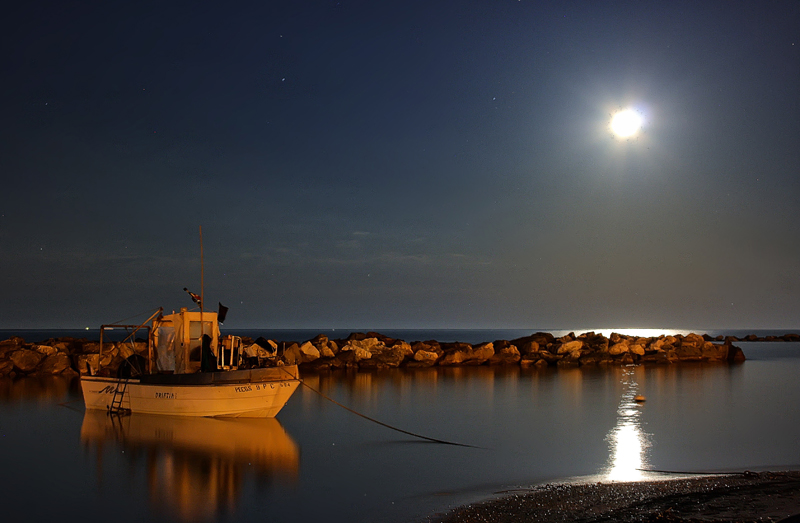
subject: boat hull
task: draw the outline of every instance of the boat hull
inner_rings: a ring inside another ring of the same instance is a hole
[[[182,375],[161,375],[144,376],[140,379],[105,378],[94,376],[81,376],[81,383],[86,409],[110,410],[116,392],[120,408],[137,413],[182,416],[239,417],[275,417],[300,384],[299,376],[296,365],[275,368]]]

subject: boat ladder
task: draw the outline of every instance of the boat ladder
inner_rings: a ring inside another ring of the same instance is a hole
[[[130,409],[122,407],[122,405],[127,389],[128,379],[117,381],[111,403],[108,407],[107,412],[110,415],[118,415],[116,416],[128,415],[131,413]]]

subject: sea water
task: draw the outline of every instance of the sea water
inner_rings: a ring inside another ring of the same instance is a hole
[[[204,419],[188,425],[169,417],[108,418],[84,413],[78,383],[57,379],[0,380],[0,490],[7,520],[128,521],[260,521],[393,522],[422,521],[432,514],[500,492],[541,483],[574,479],[624,481],[665,476],[645,471],[700,472],[800,468],[800,343],[740,343],[749,360],[739,365],[688,364],[656,366],[521,369],[515,366],[404,370],[309,375],[274,423]],[[425,436],[471,446],[446,445],[419,439],[371,422],[329,401],[315,391],[380,422]],[[496,337],[474,332],[475,342]],[[648,399],[642,404],[632,400],[639,393]],[[418,339],[441,339],[440,332]]]
[[[679,329],[607,328],[549,329],[545,328],[533,329],[369,329],[362,328],[338,329],[272,329],[228,328],[220,326],[221,333],[248,337],[255,339],[262,337],[281,342],[301,342],[309,340],[320,334],[324,335],[331,339],[345,339],[353,332],[377,332],[384,335],[409,342],[431,340],[446,342],[480,343],[501,340],[510,340],[530,335],[536,332],[547,332],[559,337],[570,333],[579,334],[587,332],[593,332],[607,336],[614,332],[631,336],[656,337],[662,334],[669,335],[696,333],[714,336],[735,336],[741,338],[754,333],[757,337],[779,336],[795,330],[757,330],[735,329],[722,330],[708,329]],[[82,338],[94,341],[99,340],[100,330],[91,328],[83,329],[0,329],[0,340],[5,340],[12,336],[19,336],[30,342],[42,341],[53,338],[64,337]],[[105,330],[104,336],[112,341],[125,337],[129,332],[122,328]],[[143,333],[136,336],[144,337]]]

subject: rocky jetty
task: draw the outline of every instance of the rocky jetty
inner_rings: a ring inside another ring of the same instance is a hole
[[[298,364],[305,370],[351,369],[406,368],[487,365],[515,365],[523,367],[647,364],[666,364],[685,362],[737,363],[746,360],[742,350],[733,344],[731,339],[712,340],[697,334],[651,337],[644,338],[613,333],[608,337],[592,332],[576,335],[572,333],[556,339],[551,333],[539,332],[523,338],[472,344],[458,342],[446,343],[431,340],[410,342],[391,338],[375,332],[363,333],[352,333],[347,339],[331,340],[322,334],[303,343],[286,343],[279,355],[286,364]]]
[[[54,338],[36,343],[29,343],[19,337],[12,337],[0,342],[0,377],[35,376],[49,376],[53,375],[76,376],[81,373],[87,373],[90,364],[94,369],[107,369],[113,373],[126,358],[134,354],[147,355],[147,342],[139,340],[133,344],[105,343],[103,354],[99,354],[100,344],[86,339],[68,338]]]
[[[557,338],[550,333],[540,332],[522,338],[472,344],[459,342],[417,341],[410,342],[393,338],[374,332],[350,334],[346,339],[330,339],[323,334],[303,342],[280,342],[243,338],[248,354],[259,354],[250,360],[251,365],[274,364],[273,354],[284,364],[298,364],[305,371],[348,369],[420,368],[438,366],[514,365],[522,367],[568,367],[593,365],[664,364],[684,362],[735,363],[746,360],[742,350],[733,344],[738,338],[721,336],[713,339],[706,335],[663,335],[656,337],[639,337],[613,333],[608,337],[592,332],[577,335],[573,333]],[[89,372],[90,368],[113,375],[125,359],[135,354],[147,357],[147,343],[141,340],[131,343],[106,343],[100,355],[98,342],[73,338],[55,338],[36,343],[29,343],[17,336],[0,342],[0,377],[59,375],[76,375]],[[800,341],[800,335],[788,334],[770,339],[747,336],[743,341]]]

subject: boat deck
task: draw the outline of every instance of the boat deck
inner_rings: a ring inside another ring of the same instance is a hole
[[[206,385],[240,383],[254,383],[276,381],[299,380],[296,366],[289,367],[277,367],[211,372],[201,372],[185,374],[152,374],[140,376],[138,379],[140,384],[157,385]]]

